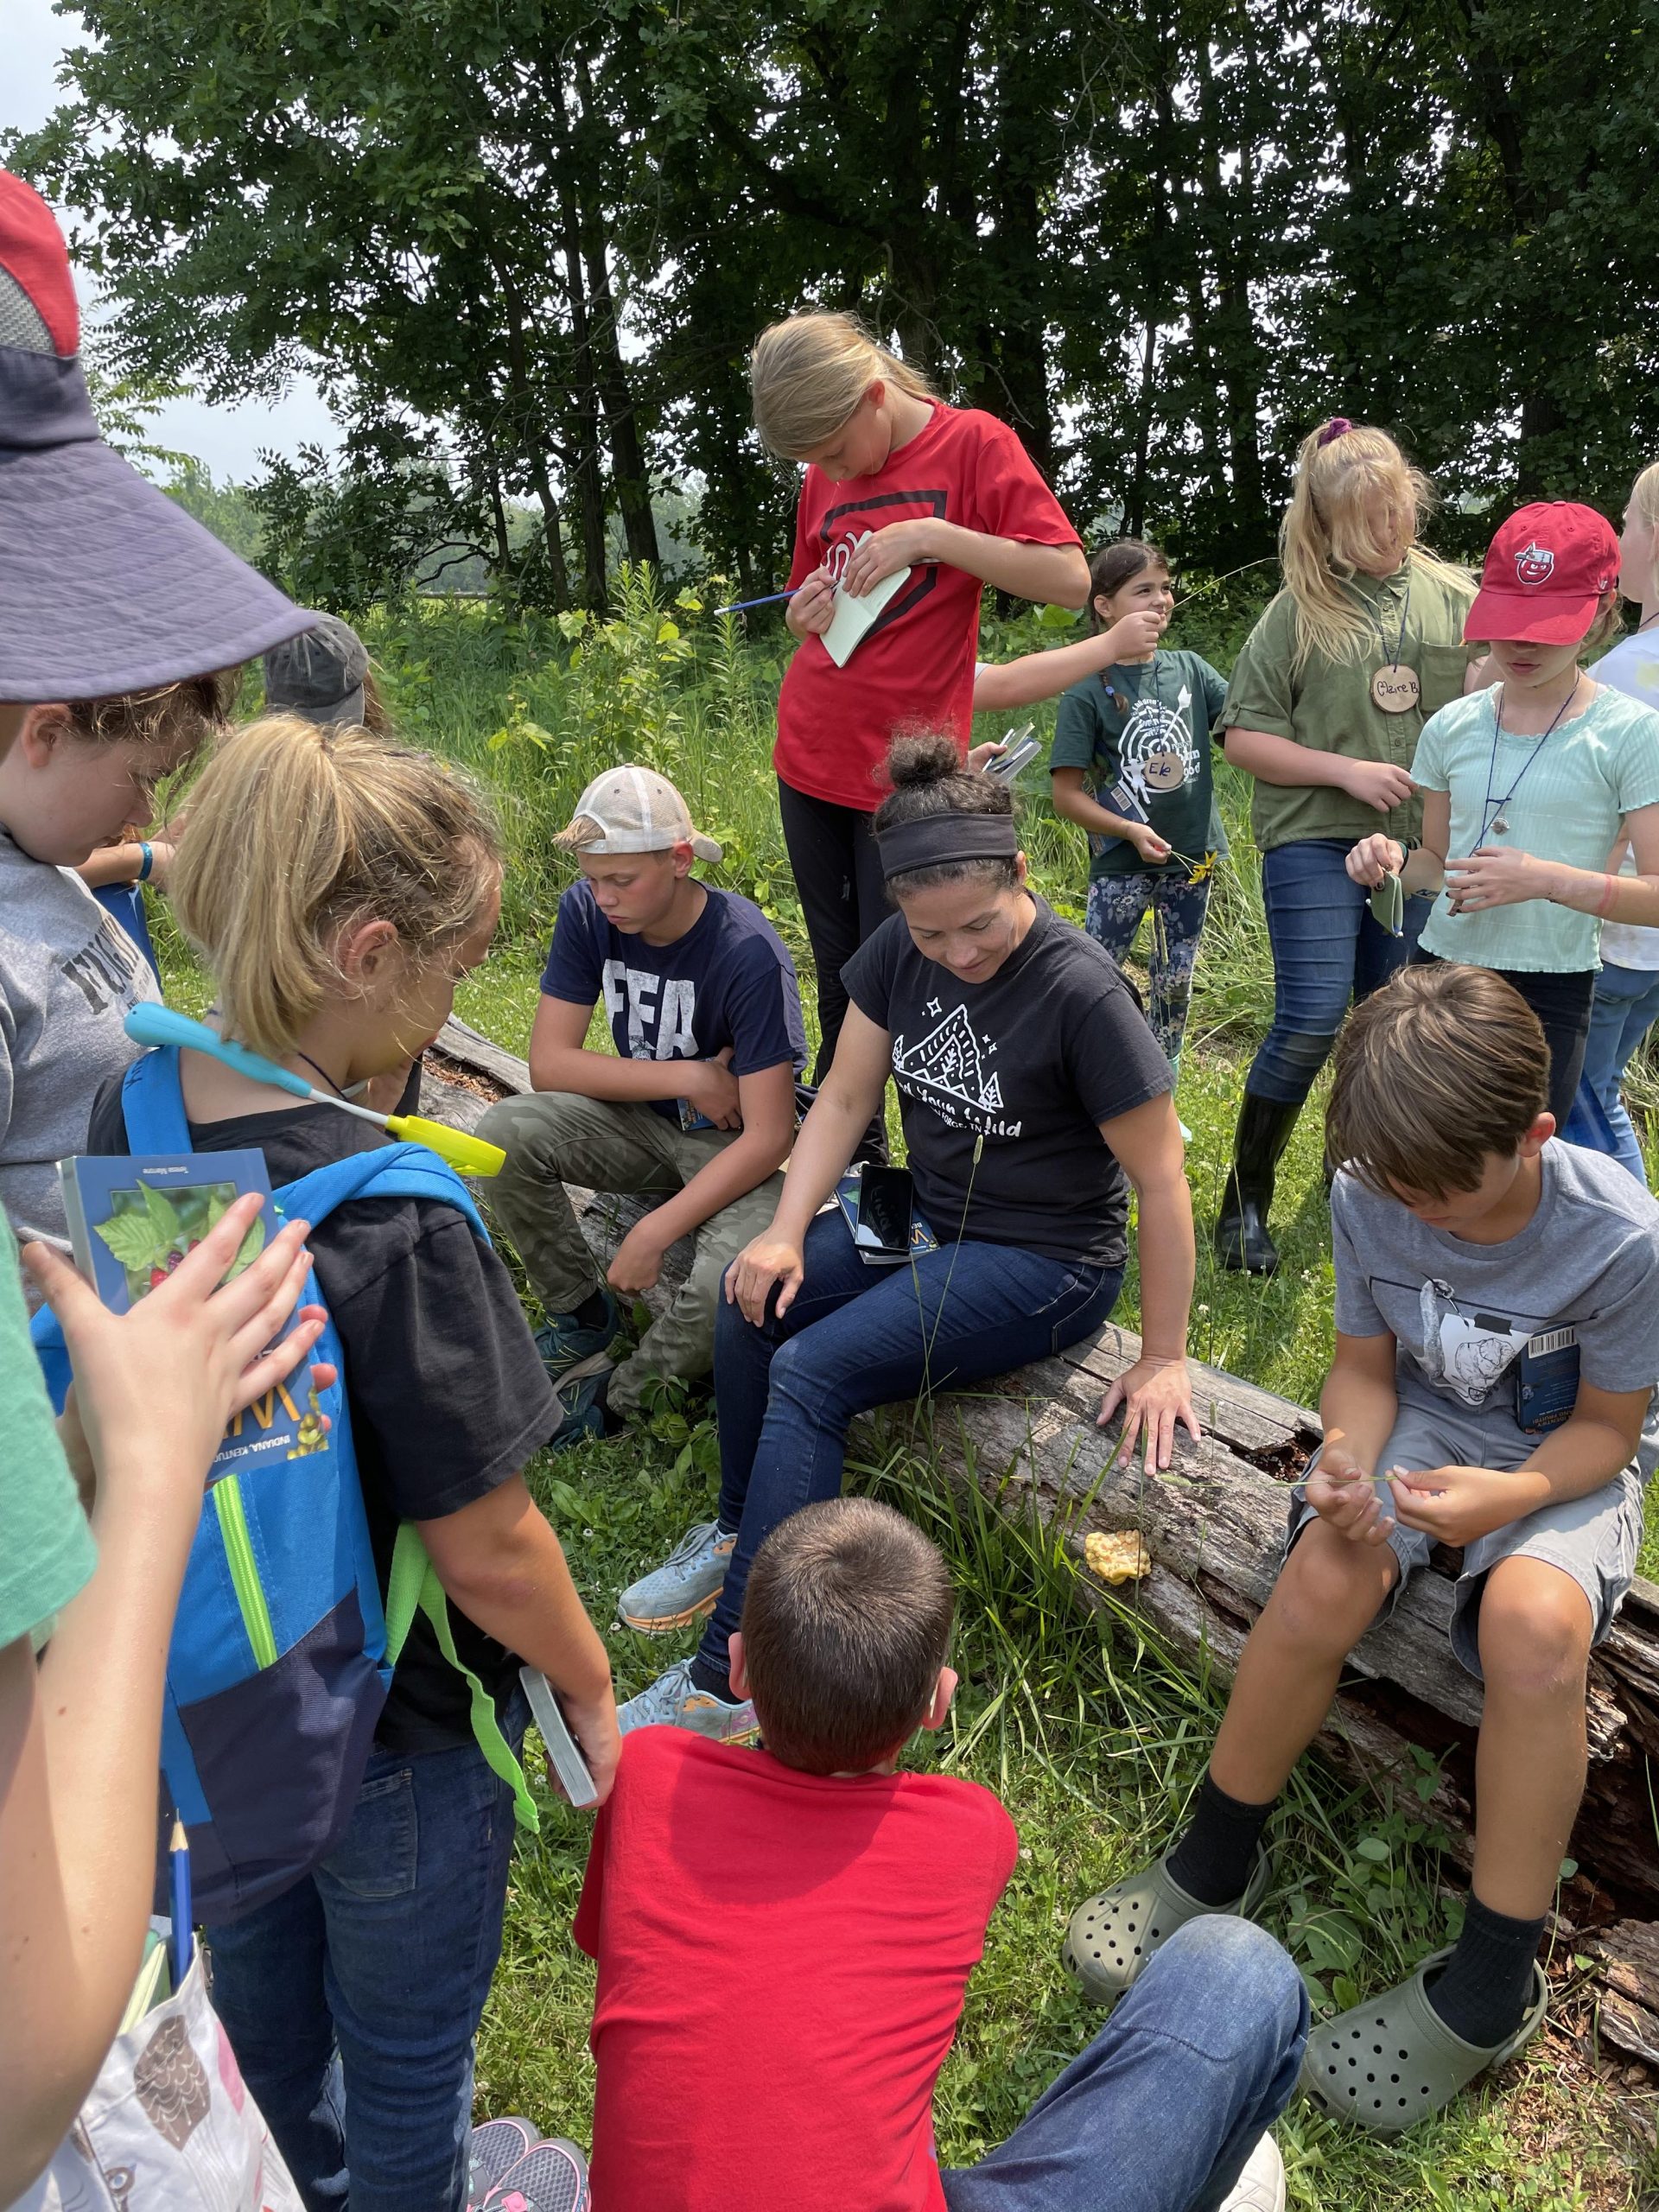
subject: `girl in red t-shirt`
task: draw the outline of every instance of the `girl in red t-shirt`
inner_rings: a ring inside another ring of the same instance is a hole
[[[756,426],[771,451],[806,464],[798,513],[787,626],[801,643],[782,683],[775,753],[784,832],[815,959],[820,1029],[819,1078],[828,1070],[848,1002],[839,970],[889,911],[868,823],[884,794],[878,775],[895,730],[950,731],[965,748],[971,722],[981,587],[1037,601],[1080,607],[1088,598],[1088,567],[1077,534],[1013,431],[985,413],[944,405],[920,375],[892,355],[849,314],[798,314],[762,332],[750,368]],[[855,597],[906,567],[912,572],[842,667],[824,650],[838,583]]]

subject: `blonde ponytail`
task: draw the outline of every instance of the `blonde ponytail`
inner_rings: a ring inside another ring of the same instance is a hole
[[[1363,566],[1385,559],[1392,547],[1378,542],[1370,511],[1375,495],[1381,495],[1398,514],[1410,514],[1412,543],[1408,556],[1417,566],[1448,578],[1462,574],[1414,543],[1435,500],[1432,486],[1384,431],[1337,418],[1310,433],[1299,449],[1291,501],[1280,526],[1280,556],[1285,586],[1295,606],[1295,664],[1300,670],[1315,652],[1332,661],[1360,659],[1375,648],[1376,630],[1348,582]]]
[[[750,359],[753,421],[765,446],[780,457],[798,460],[835,435],[850,418],[873,383],[881,379],[915,398],[938,397],[927,378],[880,345],[860,318],[848,312],[799,313],[766,328],[756,341]]]
[[[424,969],[474,928],[499,875],[499,831],[485,803],[462,778],[430,754],[357,727],[321,728],[293,715],[261,719],[230,737],[198,780],[168,883],[171,902],[183,931],[213,972],[224,1034],[280,1059],[341,980],[333,948],[343,927],[374,918],[391,922],[409,966]]]

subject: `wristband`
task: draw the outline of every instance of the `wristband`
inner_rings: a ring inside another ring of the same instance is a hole
[[[151,876],[154,861],[153,847],[149,842],[140,842],[141,863],[136,880],[139,884],[147,881]]]
[[[1618,879],[1609,873],[1604,878],[1604,888],[1595,910],[1598,917],[1605,918],[1611,911],[1616,897]]]

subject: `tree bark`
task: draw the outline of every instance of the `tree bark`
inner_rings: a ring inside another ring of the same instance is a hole
[[[609,231],[598,193],[604,166],[593,156],[596,136],[608,127],[597,108],[588,58],[578,51],[573,62],[580,100],[575,143],[580,154],[575,167],[590,185],[582,198],[580,226],[590,318],[589,338],[593,371],[604,411],[611,456],[613,481],[631,561],[660,565],[660,553],[652,505],[649,469],[630,377],[621,353],[612,277]]]

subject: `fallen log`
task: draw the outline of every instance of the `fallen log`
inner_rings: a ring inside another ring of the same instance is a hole
[[[1077,1556],[1082,1595],[1149,1637],[1186,1667],[1230,1674],[1277,1571],[1291,1484],[1319,1442],[1316,1414],[1224,1371],[1198,1366],[1195,1396],[1205,1432],[1196,1446],[1183,1439],[1168,1474],[1110,1464],[1115,1434],[1094,1426],[1102,1392],[1139,1354],[1135,1333],[1109,1323],[1096,1338],[971,1394],[944,1394],[927,1415],[926,1440],[935,1460],[957,1479],[971,1478],[1007,1510],[1029,1502]],[[1382,1791],[1391,1783],[1445,1827],[1454,1858],[1469,1864],[1475,1745],[1481,1690],[1452,1658],[1446,1636],[1458,1555],[1443,1549],[1357,1648],[1319,1746],[1340,1767]],[[1637,1580],[1611,1639],[1592,1660],[1589,1707],[1590,1779],[1573,1844],[1580,1870],[1563,1890],[1562,1919],[1577,1932],[1659,1916],[1659,1831],[1649,1762],[1659,1760],[1659,1586]],[[490,1097],[529,1087],[525,1064],[454,1022],[429,1056],[423,1109],[471,1128]],[[1137,1529],[1151,1565],[1132,1586],[1115,1590],[1090,1573],[1084,1550],[1090,1535]],[[607,1254],[643,1209],[642,1201],[575,1192],[594,1249]]]

